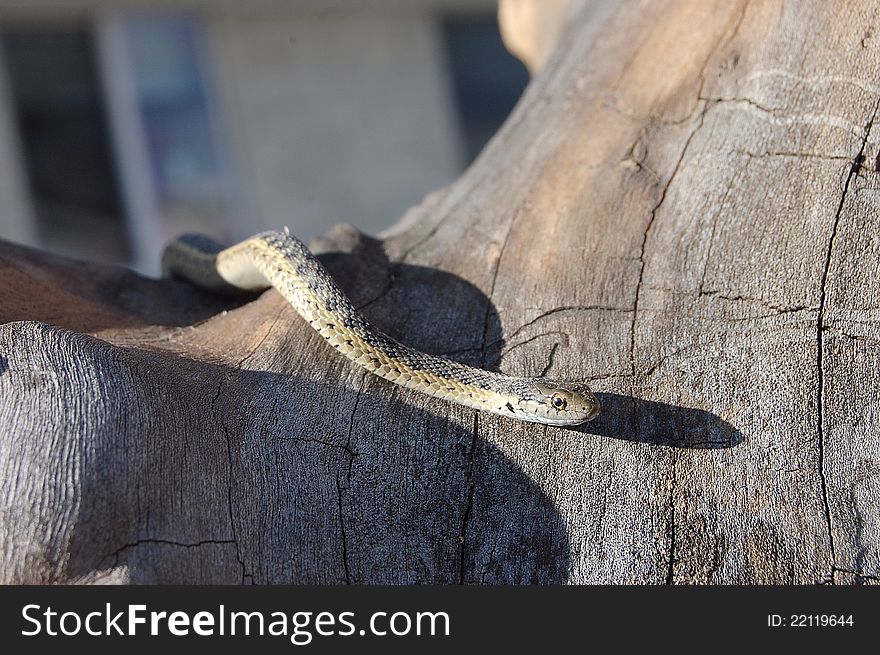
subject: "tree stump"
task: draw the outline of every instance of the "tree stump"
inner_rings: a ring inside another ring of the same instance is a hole
[[[274,290],[235,301],[213,297],[178,281],[147,279],[109,267],[71,262],[8,244],[0,246],[0,537],[3,582],[129,581],[139,583],[868,583],[880,580],[880,185],[876,121],[879,98],[878,2],[673,0],[647,3],[596,0],[546,3],[544,24],[560,26],[554,48],[519,29],[510,12],[504,30],[536,74],[512,116],[469,170],[455,183],[430,195],[377,240],[338,226],[313,245],[333,275],[372,322],[408,345],[511,374],[590,379],[604,408],[601,417],[577,430],[525,424],[431,399],[368,375],[330,349]]]

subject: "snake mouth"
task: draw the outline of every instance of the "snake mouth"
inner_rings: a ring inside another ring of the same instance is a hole
[[[583,424],[593,419],[582,417],[576,417],[578,418],[556,419],[536,419],[532,422],[558,427],[574,427]]]

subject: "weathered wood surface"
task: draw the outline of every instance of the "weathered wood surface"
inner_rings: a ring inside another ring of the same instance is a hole
[[[366,375],[330,350],[272,290],[233,308],[175,281],[152,281],[98,266],[80,267],[6,244],[0,251],[0,531],[3,581],[130,580],[136,582],[437,582],[854,583],[880,580],[880,231],[877,112],[880,95],[880,3],[860,1],[595,1],[574,3],[553,55],[530,63],[537,76],[505,126],[463,178],[426,198],[378,241],[339,227],[315,245],[331,271],[375,323],[414,347],[515,373],[590,378],[603,401],[604,415],[581,431],[522,424],[432,400]]]

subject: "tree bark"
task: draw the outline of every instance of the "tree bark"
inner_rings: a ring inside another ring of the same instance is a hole
[[[0,534],[4,582],[93,581],[255,583],[867,583],[880,581],[880,240],[877,114],[879,98],[878,2],[669,0],[648,3],[596,0],[549,8],[569,12],[555,48],[518,46],[537,72],[519,106],[472,167],[455,183],[430,195],[378,240],[340,226],[313,245],[331,272],[373,322],[411,346],[508,373],[591,380],[604,407],[601,417],[578,430],[519,423],[428,398],[366,374],[330,349],[273,290],[232,304],[172,280],[153,281],[105,267],[75,264],[10,245],[0,249],[0,435]]]

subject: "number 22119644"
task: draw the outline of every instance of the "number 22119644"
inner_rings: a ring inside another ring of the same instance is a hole
[[[794,614],[787,616],[776,614],[769,614],[767,617],[767,623],[768,627],[850,627],[854,625],[854,620],[852,615],[840,614]]]

